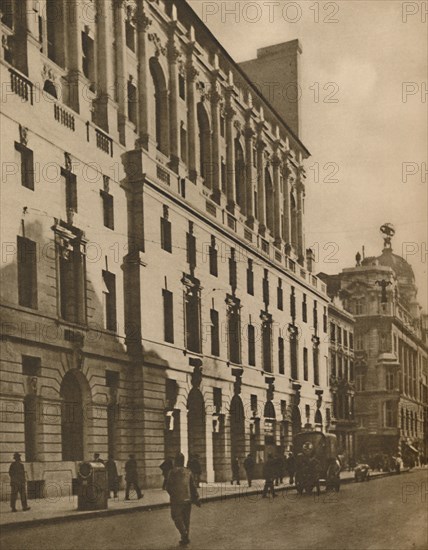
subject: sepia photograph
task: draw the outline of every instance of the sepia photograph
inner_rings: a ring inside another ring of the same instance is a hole
[[[428,0],[0,0],[0,444],[0,550],[428,550]]]

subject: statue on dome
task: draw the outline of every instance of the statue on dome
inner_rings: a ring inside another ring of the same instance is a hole
[[[380,232],[383,234],[384,238],[384,248],[388,249],[392,249],[391,242],[392,237],[395,235],[395,229],[392,223],[384,223],[380,228]]]

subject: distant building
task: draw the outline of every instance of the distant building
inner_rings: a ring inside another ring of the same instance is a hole
[[[1,146],[3,166],[1,234],[5,245],[1,272],[2,358],[2,447],[1,480],[8,482],[8,463],[14,450],[25,455],[27,475],[35,488],[51,481],[70,487],[79,462],[100,452],[102,459],[112,453],[121,469],[129,453],[135,453],[143,486],[162,486],[160,462],[177,452],[199,455],[205,481],[230,479],[231,459],[253,453],[259,468],[267,452],[285,452],[291,447],[293,435],[304,425],[326,430],[331,407],[327,366],[327,297],[325,284],[313,274],[304,239],[305,160],[310,154],[294,130],[249,79],[184,0],[125,1],[115,0],[22,2],[2,2],[0,75],[5,91],[1,107]],[[301,49],[294,43],[278,51],[297,56]]]
[[[391,241],[394,231],[387,223],[382,229],[385,235],[385,244],[381,256],[363,258],[358,254],[356,267],[344,269],[340,274],[331,276],[323,274],[318,275],[327,283],[329,294],[341,296],[347,309],[356,318],[354,343],[355,349],[355,416],[357,421],[356,444],[357,457],[372,455],[377,453],[402,454],[405,461],[410,464],[427,453],[427,412],[428,408],[427,389],[428,377],[427,318],[417,300],[417,289],[412,268],[406,260],[392,252]]]

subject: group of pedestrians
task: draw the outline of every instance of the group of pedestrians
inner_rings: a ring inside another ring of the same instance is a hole
[[[139,485],[137,461],[134,454],[130,454],[125,464],[125,479],[126,483],[125,494],[125,500],[129,502],[131,487],[135,490],[137,495],[137,499],[141,499],[144,496]],[[119,482],[119,476],[117,466],[112,455],[106,462],[101,458],[99,453],[95,453],[93,459],[94,462],[98,462],[104,464],[107,474],[107,481],[109,496],[110,499],[112,492],[114,498],[118,498]]]

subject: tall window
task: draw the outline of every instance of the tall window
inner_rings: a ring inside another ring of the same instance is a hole
[[[281,374],[285,374],[285,365],[284,344],[284,340],[281,336],[278,339],[278,357],[279,373]]]
[[[187,99],[186,98],[186,84],[185,77],[181,74],[179,74],[178,82],[179,86],[179,97],[183,100]]]
[[[323,332],[326,333],[327,333],[328,329],[327,314],[327,309],[328,308],[324,307],[323,320]]]
[[[247,293],[253,296],[254,296],[254,277],[253,266],[253,262],[250,258],[248,261],[247,272]]]
[[[313,372],[314,382],[315,386],[320,384],[319,373],[319,350],[318,346],[314,346],[313,351]]]
[[[235,249],[231,248],[230,252],[229,265],[229,283],[231,287],[233,292],[236,290],[237,286],[237,264],[235,256]]]
[[[216,277],[218,277],[218,253],[217,249],[216,240],[214,236],[211,236],[211,243],[209,249],[209,266],[210,274]]]
[[[220,133],[221,137],[225,138],[225,118],[222,113],[220,116]]]
[[[280,279],[278,279],[277,296],[277,308],[282,311],[283,309],[283,295],[282,280]]]
[[[59,269],[60,310],[62,319],[76,323],[82,323],[86,322],[86,313],[85,264],[84,245],[77,236],[73,239],[58,239]]]
[[[164,341],[170,343],[174,343],[174,330],[173,307],[173,293],[166,289],[162,289],[163,301],[163,307],[164,329]]]
[[[269,289],[268,270],[266,269],[265,268],[262,286],[263,294],[263,301],[266,307],[269,305]]]
[[[0,3],[1,13],[1,23],[2,23],[11,29],[13,28],[13,16],[14,0],[4,0]]]
[[[335,377],[337,376],[336,359],[336,353],[332,351],[330,352],[331,370],[331,374],[334,378]]]
[[[185,126],[183,122],[181,122],[180,127],[180,157],[182,161],[183,162],[187,164],[188,159],[187,158],[187,132]]]
[[[394,406],[394,402],[392,401],[386,401],[384,404],[384,422],[385,427],[395,427],[396,425],[395,413]]]
[[[18,236],[17,239],[17,255],[18,277],[18,298],[20,306],[28,307],[33,309],[37,309],[37,261],[36,242],[26,238]]]
[[[21,185],[31,190],[34,190],[34,168],[33,151],[21,143],[15,142],[15,148],[20,154],[21,160],[20,164],[21,176]]]
[[[190,351],[201,353],[201,340],[200,333],[201,335],[200,316],[200,285],[194,282],[185,288],[185,313],[186,335],[186,348]]]
[[[211,130],[208,115],[202,103],[198,103],[197,109],[197,113],[199,132],[199,158],[200,162],[199,167],[199,172],[204,181],[204,185],[209,187],[210,185],[211,155]]]
[[[167,206],[163,206],[163,216],[160,220],[161,228],[161,248],[166,251],[170,253],[172,252],[172,238],[171,223],[169,219],[169,210]]]
[[[350,332],[349,335],[349,347],[352,351],[354,348],[354,337],[352,332]]]
[[[344,347],[347,348],[348,346],[348,333],[345,329],[343,332],[343,339]]]
[[[291,375],[292,380],[298,380],[298,339],[296,334],[290,334],[290,353]]]
[[[386,376],[386,389],[391,391],[395,389],[394,384],[394,373],[391,371],[387,371]]]
[[[186,235],[187,253],[187,262],[189,265],[191,271],[193,271],[197,265],[196,250],[196,238],[193,232],[193,222],[189,222],[189,230]]]
[[[355,305],[354,310],[356,315],[360,315],[364,313],[364,299],[358,299],[355,301]]]
[[[255,329],[254,325],[250,324],[249,324],[247,328],[248,351],[248,362],[250,366],[255,366],[256,364],[256,356],[255,339],[256,341],[255,334]]]
[[[70,210],[77,212],[78,207],[77,192],[77,176],[67,169],[61,168],[61,175],[63,179],[65,187],[65,195],[66,203],[65,205],[67,213]]]
[[[135,27],[132,20],[131,15],[133,14],[129,13],[125,24],[126,44],[129,49],[134,52],[135,52]]]
[[[228,296],[227,300],[228,304],[227,318],[228,326],[228,337],[229,359],[232,363],[239,364],[241,363],[241,352],[240,329],[240,304],[238,299]]]
[[[46,19],[47,41],[47,54],[49,58],[62,67],[64,67],[63,37],[62,34],[64,30],[63,27],[64,14],[62,8],[61,3],[56,0],[47,0],[46,5]]]
[[[210,309],[211,331],[211,354],[214,356],[220,356],[220,341],[219,318],[219,313],[214,309]]]
[[[161,66],[157,58],[152,57],[149,62],[150,70],[153,81],[155,114],[155,137],[157,144],[157,149],[165,155],[169,155],[169,95],[166,80]]]
[[[246,205],[244,204],[245,200],[245,159],[243,149],[240,143],[238,138],[236,138],[234,143],[235,151],[235,183],[236,201],[243,211]]]
[[[104,286],[103,294],[104,302],[104,307],[105,329],[112,331],[117,331],[117,324],[116,301],[116,279],[114,274],[108,271],[103,270],[102,274]]]
[[[272,321],[270,317],[265,314],[262,317],[262,344],[263,370],[270,373],[272,372]]]
[[[303,322],[307,323],[307,295],[305,294],[303,294],[302,311],[302,318]]]
[[[304,380],[307,381],[308,381],[308,350],[305,346],[303,349],[303,372]]]
[[[336,326],[332,321],[330,324],[330,338],[331,342],[335,342],[336,340]]]
[[[107,192],[109,191],[104,190],[100,190],[100,194],[102,199],[103,209],[103,222],[104,226],[110,229],[114,230],[114,200],[112,195]]]
[[[221,188],[224,193],[226,192],[227,181],[226,174],[226,164],[224,158],[225,157],[221,157]]]
[[[137,125],[137,89],[133,82],[132,78],[130,75],[127,85],[127,90],[128,112],[128,117],[129,121],[135,125]]]
[[[337,328],[337,341],[338,345],[341,345],[342,343],[342,330],[338,325]]]
[[[95,78],[95,69],[94,46],[94,42],[87,32],[81,32],[82,48],[82,70],[85,77],[89,80],[91,84],[90,89],[92,89]],[[54,21],[54,26],[56,23]]]
[[[357,375],[356,376],[356,390],[359,391],[365,391],[365,375],[363,374],[359,374]]]

